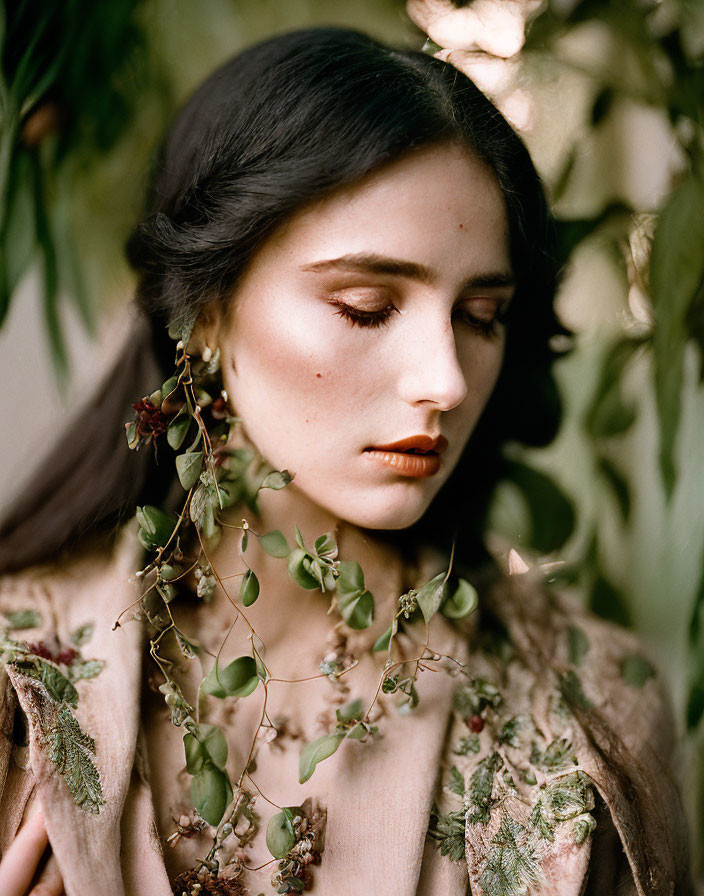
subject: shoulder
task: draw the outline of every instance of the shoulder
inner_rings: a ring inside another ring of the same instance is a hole
[[[82,618],[94,615],[100,607],[114,603],[112,597],[116,590],[124,592],[130,589],[129,579],[139,567],[141,550],[132,531],[133,527],[126,523],[116,534],[115,538],[107,542],[85,546],[53,563],[47,563],[0,575],[0,630],[8,631],[14,637],[33,642],[56,638],[57,634],[72,635],[74,627],[80,627]]]

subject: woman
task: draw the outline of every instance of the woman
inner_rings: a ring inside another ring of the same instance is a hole
[[[2,562],[6,570],[26,570],[3,580],[5,782],[0,881],[10,896],[24,896],[39,878],[47,893],[293,893],[550,894],[687,892],[686,836],[668,762],[673,730],[652,671],[630,635],[587,616],[513,562],[514,578],[506,578],[481,546],[485,509],[501,470],[500,445],[510,439],[541,445],[553,436],[560,415],[550,368],[552,336],[563,332],[552,309],[557,274],[549,218],[538,176],[523,145],[491,103],[452,66],[419,53],[389,49],[356,32],[326,27],[277,37],[243,53],[209,77],[178,117],[158,162],[150,212],[130,242],[129,255],[140,276],[134,333],[96,401],[60,448],[58,465],[5,522]],[[136,409],[126,434],[137,455],[114,448],[115,416]]]

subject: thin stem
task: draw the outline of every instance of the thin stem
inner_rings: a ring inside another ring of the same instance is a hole
[[[245,772],[246,776],[257,791],[264,800],[268,803],[281,811],[283,810],[283,807],[279,805],[267,797],[262,791],[256,783],[253,778],[249,771]]]

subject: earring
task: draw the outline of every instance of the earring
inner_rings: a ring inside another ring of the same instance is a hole
[[[202,352],[202,360],[206,363],[210,362],[212,358],[213,354],[212,350],[209,345],[206,344]]]

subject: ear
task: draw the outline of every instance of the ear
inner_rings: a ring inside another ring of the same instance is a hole
[[[219,337],[222,320],[222,309],[218,302],[210,302],[200,311],[187,346],[188,353],[196,357],[201,357],[210,350],[213,354],[219,343]]]

